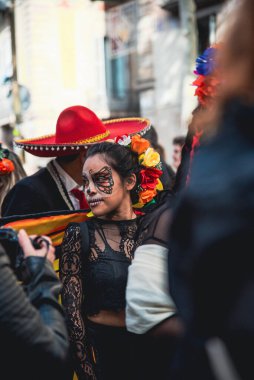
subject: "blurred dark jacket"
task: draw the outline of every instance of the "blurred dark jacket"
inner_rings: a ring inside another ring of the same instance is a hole
[[[50,263],[43,258],[35,257],[25,258],[26,280],[23,287],[17,283],[17,279],[10,267],[10,261],[0,244],[0,331],[1,361],[0,378],[5,379],[14,380],[18,379],[35,380],[65,380],[69,370],[67,366],[68,362],[68,352],[69,346],[67,332],[63,312],[58,300],[61,285]]]
[[[2,216],[23,215],[52,211],[63,210],[68,210],[69,208],[58,188],[53,178],[47,168],[41,168],[38,172],[19,181],[16,184],[9,192],[4,199],[2,206]]]
[[[254,242],[254,107],[243,106],[239,101],[232,101],[227,107],[217,134],[210,142],[202,145],[194,159],[189,186],[181,193],[174,210],[170,234],[169,278],[171,292],[179,312],[186,324],[186,336],[180,348],[173,379],[190,379],[201,380],[213,378],[207,359],[205,344],[210,337],[219,337],[225,343],[231,358],[242,380],[252,380],[254,376],[253,358],[254,346],[254,256],[253,252]]]

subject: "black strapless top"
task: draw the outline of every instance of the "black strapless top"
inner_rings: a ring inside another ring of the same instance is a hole
[[[84,265],[85,269],[84,274],[84,287],[86,296],[84,300],[85,304],[85,310],[87,315],[92,315],[97,313],[101,310],[112,310],[117,311],[125,308],[125,295],[127,280],[128,268],[134,255],[134,252],[138,244],[137,231],[137,219],[125,221],[110,222],[100,219],[94,219],[91,221],[87,222],[89,231],[90,245],[90,254]]]

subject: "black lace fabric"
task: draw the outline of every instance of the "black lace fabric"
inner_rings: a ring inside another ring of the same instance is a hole
[[[64,307],[66,315],[74,362],[75,370],[78,376],[79,380],[88,379],[96,379],[96,361],[95,348],[91,346],[86,330],[86,315],[98,312],[103,309],[116,310],[124,308],[125,304],[125,292],[127,277],[128,266],[133,258],[135,250],[140,243],[142,239],[138,229],[139,224],[138,219],[126,221],[112,222],[94,218],[87,223],[89,234],[89,252],[82,252],[80,226],[77,224],[71,224],[66,230],[62,245],[62,254],[60,260],[60,278],[63,284],[62,297],[62,303]]]
[[[134,252],[137,245],[140,240],[140,238],[137,233],[138,231],[138,225],[136,220],[132,220],[115,222],[109,222],[102,219],[94,219],[92,222],[88,222],[90,239],[91,254],[90,255],[89,260],[94,261],[101,257],[107,255],[108,249],[116,253],[122,254],[130,260],[133,259]]]
[[[171,222],[172,206],[172,200],[170,199],[162,204],[144,217],[141,224],[139,228],[140,232],[140,236],[142,236],[142,240],[141,244],[153,244],[160,245],[164,247],[168,248],[169,244],[169,227]]]

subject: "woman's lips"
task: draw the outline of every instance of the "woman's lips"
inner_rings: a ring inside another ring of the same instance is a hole
[[[102,203],[103,201],[103,199],[90,199],[92,200],[88,200],[88,202],[91,207],[95,207]]]

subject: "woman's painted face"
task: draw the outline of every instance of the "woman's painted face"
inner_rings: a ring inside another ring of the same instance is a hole
[[[120,207],[124,198],[128,194],[121,179],[117,172],[106,162],[101,154],[96,154],[85,161],[82,174],[86,199],[91,209],[95,216],[103,216],[114,212]]]

